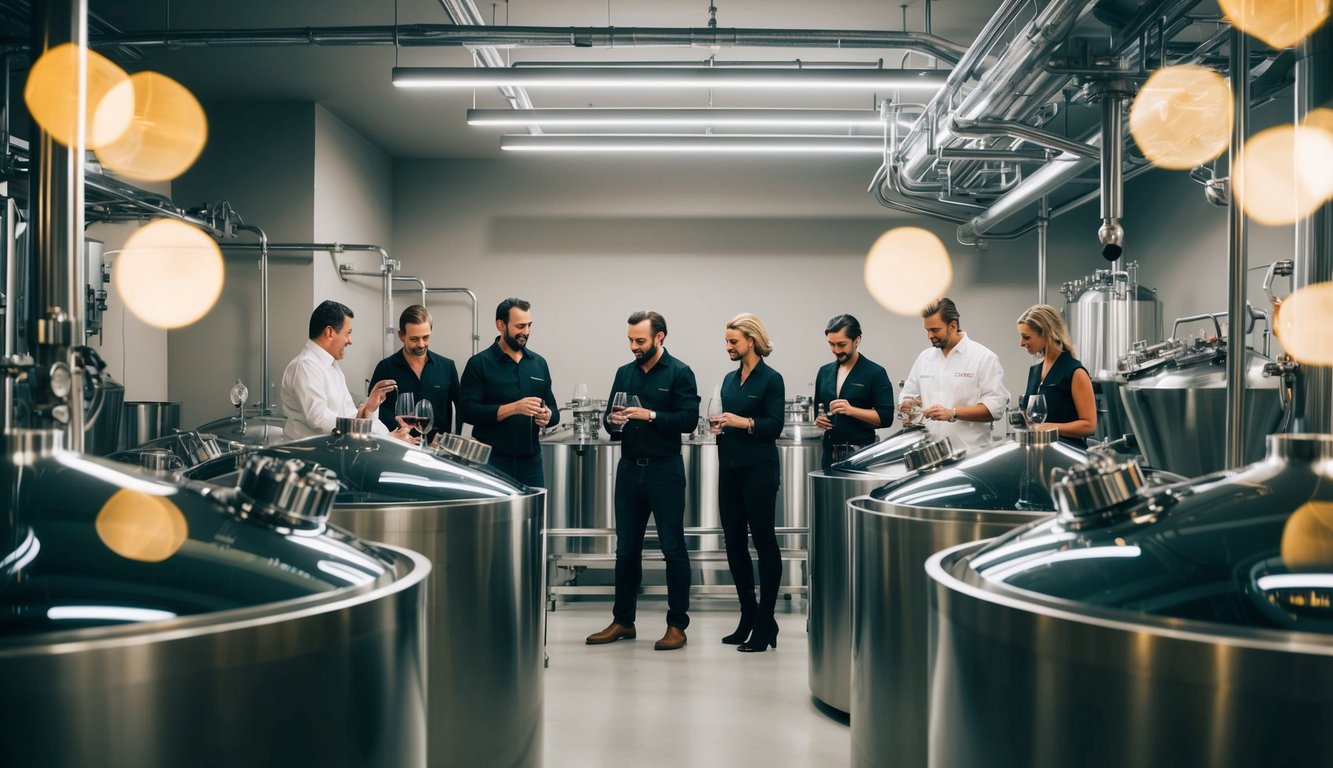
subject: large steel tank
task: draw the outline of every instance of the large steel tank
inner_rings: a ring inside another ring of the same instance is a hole
[[[886,481],[906,474],[905,455],[931,438],[923,426],[915,426],[863,449],[826,470],[815,469],[807,474],[806,490],[810,534],[808,564],[808,632],[809,648],[808,683],[812,694],[822,702],[845,713],[851,709],[851,657],[852,605],[851,572],[853,558],[851,524],[847,503],[853,498],[867,494]]]
[[[1192,341],[1173,339],[1154,345],[1141,345],[1119,362],[1123,379],[1122,398],[1135,436],[1149,465],[1194,477],[1225,468],[1226,374],[1227,345],[1219,338]],[[1243,437],[1245,462],[1257,461],[1264,453],[1263,437],[1276,429],[1282,419],[1281,378],[1264,376],[1264,366],[1272,360],[1252,349],[1246,349]]]
[[[1078,357],[1092,376],[1098,413],[1097,437],[1114,439],[1128,433],[1130,427],[1119,392],[1117,361],[1137,342],[1153,344],[1163,339],[1163,322],[1161,304],[1155,290],[1138,284],[1136,262],[1130,262],[1124,270],[1098,270],[1078,280],[1065,283],[1061,288],[1066,300],[1064,315]]]
[[[971,544],[938,554],[927,565],[932,584],[931,765],[1041,768],[1070,766],[1317,766],[1330,764],[1326,733],[1333,716],[1333,437],[1325,435],[1272,435],[1265,459],[1231,475],[1217,474],[1164,489],[1138,489],[1134,469],[1119,465],[1087,467],[1055,485],[1060,516],[990,543]]]
[[[541,766],[545,607],[544,490],[530,489],[485,465],[415,447],[397,440],[373,435],[370,420],[340,419],[335,433],[241,453],[314,461],[335,471],[341,485],[330,520],[364,537],[421,552],[434,564],[429,611],[429,764],[435,765]],[[220,479],[234,471],[238,458],[224,456],[187,472],[190,477]]]
[[[956,451],[949,439],[928,443],[908,455],[907,466],[918,471],[850,502],[854,538],[851,720],[853,765],[866,766],[896,765],[912,768],[926,765],[928,583],[922,566],[935,551],[993,535],[1053,514],[1054,506],[1046,484],[1052,470],[1078,466],[1087,454],[1057,441],[1054,430],[1015,432],[1015,439],[964,452]]]
[[[187,765],[425,766],[426,755],[425,640],[426,578],[431,566],[421,555],[365,543],[324,523],[337,481],[312,464],[261,459],[246,467],[237,488],[190,484],[60,449],[59,433],[17,430],[0,438],[0,502],[0,681],[0,765],[161,768]]]
[[[551,529],[609,529],[615,527],[614,489],[615,473],[621,452],[620,443],[599,437],[583,437],[569,429],[542,439],[541,444],[546,485],[546,528]],[[603,536],[553,537],[548,541],[548,553],[553,554],[582,553],[612,553],[612,538]]]

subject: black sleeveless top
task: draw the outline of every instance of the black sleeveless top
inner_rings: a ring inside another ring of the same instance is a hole
[[[1026,411],[1028,396],[1039,393],[1045,396],[1048,413],[1046,421],[1050,423],[1065,423],[1077,421],[1079,417],[1072,393],[1072,380],[1076,371],[1081,369],[1086,370],[1082,364],[1065,349],[1052,365],[1043,381],[1041,373],[1043,361],[1031,366],[1024,395],[1019,405]],[[1086,447],[1086,438],[1060,435],[1059,441],[1081,448]]]

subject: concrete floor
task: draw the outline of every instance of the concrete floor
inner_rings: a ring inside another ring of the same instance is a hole
[[[565,603],[548,615],[548,667],[545,680],[544,765],[548,768],[582,767],[622,764],[639,767],[724,766],[728,768],[849,765],[850,734],[846,719],[816,703],[808,691],[806,615],[799,607],[779,614],[779,647],[760,654],[740,654],[719,639],[735,629],[737,617],[733,602],[721,600],[693,600],[687,646],[675,652],[655,652],[652,646],[665,630],[665,600],[640,599],[637,640],[589,647],[583,639],[611,621],[610,602]]]

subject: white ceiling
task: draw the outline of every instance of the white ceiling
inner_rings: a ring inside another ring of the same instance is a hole
[[[322,104],[395,158],[497,157],[500,129],[469,128],[465,123],[465,110],[475,102],[472,92],[404,91],[391,86],[390,75],[396,59],[404,66],[470,66],[471,53],[459,47],[418,48],[301,46],[274,48],[142,48],[142,61],[120,61],[128,70],[153,69],[176,77],[208,105],[236,100],[311,100]],[[205,29],[216,30],[298,27],[393,26],[396,14],[399,24],[447,24],[451,21],[437,0],[397,0],[335,0],[235,0],[231,2],[172,2],[168,0],[90,0],[91,11],[126,32]],[[497,25],[536,26],[707,27],[709,0],[477,0],[482,14]],[[718,27],[902,30],[903,3],[872,0],[715,0]],[[773,48],[621,48],[611,49],[527,48],[504,51],[512,60],[702,60],[715,55],[719,61],[874,61],[883,58],[887,68],[901,66],[904,51]],[[529,91],[536,106],[668,106],[873,108],[872,97],[806,93],[798,97],[714,92],[686,91],[659,93]],[[932,4],[932,33],[962,45],[968,45],[998,5],[1000,0],[938,0]],[[907,29],[924,29],[924,0],[906,3]],[[505,107],[499,93],[490,89],[475,93],[476,107]],[[908,67],[930,66],[926,56],[912,55]]]

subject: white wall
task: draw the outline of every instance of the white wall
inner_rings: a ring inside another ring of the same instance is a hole
[[[112,376],[126,387],[126,401],[167,401],[169,390],[168,359],[168,331],[148,326],[125,309],[124,303],[112,282],[103,286],[108,290],[107,309],[103,315],[103,332],[101,338],[91,337],[89,342],[104,359]],[[116,258],[113,252],[122,248],[125,242],[140,227],[137,222],[95,224],[87,228],[86,237],[104,242],[104,253],[111,253],[113,268]],[[150,191],[168,193],[167,185],[141,185]]]
[[[1036,300],[1035,235],[982,252],[956,244],[952,226],[891,213],[864,192],[874,167],[863,160],[792,159],[779,164],[764,158],[702,162],[674,160],[613,160],[525,157],[495,161],[398,161],[395,176],[395,243],[406,270],[426,276],[433,285],[465,285],[481,296],[483,346],[493,338],[493,307],[507,295],[532,300],[535,325],[531,346],[550,360],[557,398],[567,401],[577,383],[586,380],[593,395],[606,396],[615,368],[630,359],[624,334],[626,317],[635,309],[656,308],[669,320],[668,349],[694,367],[704,399],[732,366],[721,343],[724,321],[739,311],[755,311],[769,327],[777,348],[769,361],[785,375],[789,393],[812,392],[816,369],[830,359],[822,331],[829,317],[847,311],[861,319],[865,334],[862,352],[886,366],[896,385],[926,342],[919,318],[896,317],[877,307],[864,288],[861,272],[868,247],[887,227],[911,223],[940,233],[954,258],[955,282],[948,294],[960,304],[964,329],[1001,355],[1011,389],[1022,389],[1029,360],[1017,347],[1013,319]],[[1094,206],[1091,221],[1060,220],[1053,229],[1051,285],[1099,266]],[[461,362],[467,358],[470,316],[460,301],[432,303],[436,324],[433,348]]]

